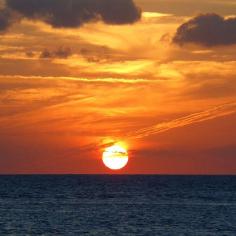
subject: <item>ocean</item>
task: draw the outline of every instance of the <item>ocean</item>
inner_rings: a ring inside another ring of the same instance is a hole
[[[160,176],[156,175],[150,176],[135,175],[131,176],[121,175],[41,175],[33,175],[31,176],[0,176],[0,236],[11,235],[50,235],[54,236],[59,235],[94,235],[103,236],[142,235],[159,236],[165,235],[176,236],[207,235],[236,236],[236,176]]]

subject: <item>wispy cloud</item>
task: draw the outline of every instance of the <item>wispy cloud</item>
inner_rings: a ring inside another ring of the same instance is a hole
[[[186,116],[170,121],[161,123],[142,129],[136,131],[129,134],[128,133],[128,138],[137,139],[139,139],[147,137],[151,135],[153,135],[165,132],[173,129],[182,127],[210,120],[225,116],[232,114],[236,112],[236,102],[233,102],[229,103],[214,107],[210,109],[203,111],[191,114],[191,115]]]
[[[7,76],[1,75],[1,78],[8,79],[6,78],[12,79],[10,78],[27,79],[37,79],[44,80],[42,79],[49,80],[62,80],[75,81],[87,83],[91,82],[92,83],[115,83],[124,83],[128,84],[143,83],[149,83],[147,82],[153,83],[153,81],[148,79],[142,78],[138,78],[134,79],[130,78],[86,78],[78,77],[54,76],[25,76],[17,75],[11,76],[5,75]]]

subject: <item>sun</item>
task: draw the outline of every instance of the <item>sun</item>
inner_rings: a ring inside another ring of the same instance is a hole
[[[123,168],[127,165],[128,161],[128,153],[126,149],[120,145],[119,144],[115,144],[115,145],[109,147],[104,150],[102,158],[103,162],[105,165],[107,167],[113,170],[118,170]]]

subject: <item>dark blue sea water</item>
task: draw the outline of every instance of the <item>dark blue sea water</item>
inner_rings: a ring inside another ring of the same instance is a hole
[[[89,176],[0,176],[0,235],[54,235],[97,235],[101,236],[124,235],[168,235],[172,236],[179,235],[231,235],[236,236],[236,177],[228,176],[151,176]]]

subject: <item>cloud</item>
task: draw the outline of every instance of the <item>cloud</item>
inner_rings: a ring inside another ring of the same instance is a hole
[[[170,121],[156,124],[156,125],[142,129],[132,133],[128,134],[128,138],[139,139],[144,138],[153,135],[161,133],[166,132],[173,129],[183,127],[197,123],[198,123],[214,119],[232,114],[236,112],[236,102],[231,102],[233,103],[228,103],[223,105],[212,108],[211,109],[199,112],[186,116]]]
[[[14,18],[10,11],[6,9],[0,9],[0,31],[4,31],[7,30],[10,25],[14,22]]]
[[[198,16],[181,25],[178,29],[172,41],[177,44],[182,45],[189,43],[192,43],[210,47],[236,44],[236,17],[224,18],[216,14],[202,14]]]
[[[56,28],[73,28],[82,26],[83,24],[100,20],[108,24],[129,24],[133,23],[137,21],[141,18],[141,12],[139,8],[134,4],[133,0],[66,0],[7,0],[6,3],[8,8],[18,13],[23,17],[34,20],[34,19],[41,20],[51,25]]]
[[[59,47],[57,50],[53,51],[51,51],[47,49],[43,50],[40,55],[40,58],[45,59],[49,59],[58,58],[65,59],[72,55],[72,52],[70,48],[68,47]]]

